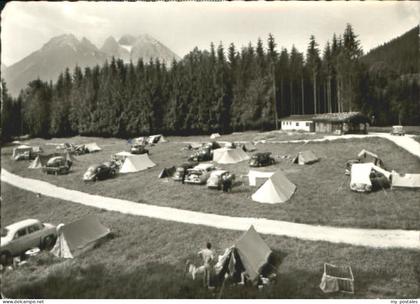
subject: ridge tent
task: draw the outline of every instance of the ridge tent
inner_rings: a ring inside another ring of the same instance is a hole
[[[251,186],[256,186],[257,184],[257,179],[267,179],[271,177],[275,172],[266,172],[262,171],[250,170],[248,174],[249,184]]]
[[[250,158],[248,154],[241,149],[235,149],[221,148],[219,149],[213,150],[213,161],[217,162],[221,164],[232,164],[247,160]]]
[[[311,164],[316,162],[320,160],[319,159],[312,151],[306,150],[308,151],[303,151],[298,153],[298,154],[292,161],[292,163],[297,163],[300,165]]]
[[[219,256],[219,260],[215,266],[215,271],[219,279],[223,279],[226,274],[233,278],[237,281],[241,281],[241,273],[245,272],[251,281],[255,281],[263,271],[265,266],[268,262],[272,252],[271,250],[261,237],[256,231],[252,225],[235,243],[232,247],[228,248],[222,256]]]
[[[95,143],[88,143],[90,144],[85,144],[85,150],[86,148],[89,152],[90,153],[97,152],[103,150]]]
[[[54,246],[51,251],[55,256],[65,258],[72,258],[87,246],[110,234],[110,230],[101,224],[96,216],[90,215],[81,219],[65,225],[61,224],[57,226],[58,237]]]
[[[153,144],[161,142],[161,143],[163,142],[167,142],[165,138],[164,138],[162,134],[156,134],[158,135],[153,135],[149,136],[148,141],[149,144]]]
[[[357,192],[369,192],[376,189],[381,188],[385,188],[389,187],[389,181],[391,173],[377,166],[372,163],[356,163],[351,165],[351,174],[350,189]]]
[[[176,168],[177,167],[173,166],[169,168],[164,168],[160,173],[158,177],[160,178],[164,178],[173,176],[174,172],[175,174]]]
[[[212,134],[211,134],[210,138],[213,139],[220,137],[222,136],[218,133],[214,133]]]
[[[270,203],[268,204],[282,203],[288,201],[294,193],[297,187],[291,182],[286,177],[281,170],[277,170],[252,196],[252,200],[262,203]]]
[[[392,171],[391,176],[391,185],[393,189],[395,187],[400,188],[420,188],[420,174],[400,174],[395,171]]]
[[[126,173],[137,172],[145,170],[152,167],[156,166],[149,158],[147,154],[143,154],[139,155],[134,155],[126,158],[119,172],[120,173]]]
[[[40,156],[38,155],[31,163],[28,168],[29,169],[39,169],[43,167],[43,162],[41,160]]]
[[[358,158],[361,162],[366,163],[374,163],[374,165],[382,167],[384,166],[383,162],[379,157],[378,155],[371,152],[367,150],[363,149],[359,152],[358,157]]]

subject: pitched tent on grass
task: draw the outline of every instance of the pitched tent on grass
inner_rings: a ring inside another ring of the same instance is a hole
[[[255,281],[262,272],[263,268],[268,262],[272,251],[256,231],[252,225],[235,243],[232,247],[227,249],[223,255],[219,257],[219,262],[215,265],[216,275],[220,278],[224,278],[226,274],[227,274],[238,281],[241,279],[241,273],[245,272],[251,281]]]
[[[383,162],[379,157],[378,155],[371,152],[367,150],[363,149],[359,152],[358,157],[358,158],[361,162],[366,163],[371,163],[371,162],[378,166],[382,167],[384,166]]]
[[[262,203],[267,203],[272,204],[279,203],[283,203],[289,200],[296,190],[296,186],[291,182],[286,177],[281,170],[277,170],[252,196],[252,200]]]
[[[148,156],[148,154],[142,154],[140,155],[133,155],[129,157],[126,157],[122,166],[120,170],[119,169],[119,173],[129,173],[142,171],[155,166],[157,165],[151,161]]]
[[[97,152],[103,150],[95,143],[88,143],[90,144],[85,144],[85,150],[86,148],[89,152],[90,153]]]
[[[378,188],[384,188],[389,187],[389,181],[391,173],[377,166],[372,163],[356,163],[351,165],[351,174],[350,189],[357,192],[369,192]],[[383,176],[383,180],[379,179],[381,174]],[[377,177],[373,177],[371,173],[374,173]]]
[[[164,138],[162,134],[156,134],[158,135],[153,135],[149,136],[148,141],[149,144],[162,143],[166,142],[168,141]]]
[[[72,258],[88,246],[93,244],[109,234],[110,230],[101,224],[96,216],[90,215],[76,221],[65,225],[57,225],[58,235],[55,245],[51,251],[55,256],[65,258]]]
[[[306,150],[308,151],[303,151],[299,152],[297,156],[292,160],[293,163],[297,163],[300,165],[311,164],[316,162],[320,160],[319,159],[312,151]]]
[[[171,177],[174,175],[176,168],[177,167],[173,166],[169,168],[164,168],[160,173],[158,177],[160,178],[164,178]]]
[[[392,171],[391,176],[391,184],[392,188],[411,188],[416,189],[414,188],[420,189],[420,174],[400,174],[395,171]]]
[[[28,168],[31,169],[38,169],[42,168],[44,164],[43,163],[41,160],[40,156],[38,155],[31,163]]]
[[[213,139],[215,139],[220,137],[222,136],[218,133],[215,133],[211,134],[210,138]]]
[[[250,158],[248,154],[241,149],[240,148],[236,149],[221,148],[214,150],[213,151],[213,161],[217,162],[221,164],[232,164],[247,160]]]
[[[257,186],[257,179],[265,179],[265,180],[271,177],[275,172],[268,172],[262,171],[250,170],[248,174],[249,184],[251,186]]]

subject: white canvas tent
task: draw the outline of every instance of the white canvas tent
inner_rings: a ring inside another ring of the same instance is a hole
[[[88,143],[90,144],[85,144],[85,148],[89,151],[89,153],[101,151],[102,149],[95,143]]]
[[[96,216],[90,215],[66,225],[61,224],[57,226],[58,236],[55,245],[51,251],[55,256],[65,258],[72,258],[89,245],[108,235],[111,231],[101,224]]]
[[[162,134],[156,134],[158,135],[153,135],[149,136],[148,141],[149,144],[158,143],[160,143],[167,142],[167,141],[163,136]]]
[[[391,176],[391,185],[393,189],[395,187],[400,188],[416,188],[420,189],[420,174],[400,174],[395,171],[392,171]]]
[[[256,201],[256,202],[273,204],[278,203],[282,203],[288,201],[294,193],[297,187],[291,182],[286,177],[281,170],[277,170],[252,196],[252,200]]]
[[[241,149],[240,148],[236,149],[218,148],[220,149],[213,150],[213,161],[217,162],[221,164],[232,164],[240,162],[246,160],[250,159],[249,155]]]
[[[372,191],[372,184],[370,175],[373,170],[384,175],[389,181],[391,173],[377,166],[372,163],[356,163],[352,165],[351,170],[351,174],[350,189],[357,192],[368,192]]]
[[[250,170],[248,174],[249,184],[251,186],[256,186],[257,184],[257,180],[258,178],[263,179],[267,179],[271,177],[275,172],[268,172],[262,171]]]
[[[215,139],[220,137],[222,136],[218,133],[215,133],[211,134],[210,138],[213,139]]]
[[[147,154],[143,154],[139,155],[134,155],[127,157],[126,158],[119,172],[120,173],[129,173],[142,171],[152,167],[156,166],[156,164],[152,162],[149,158]]]
[[[307,151],[303,151],[298,153],[298,155],[294,158],[292,162],[294,163],[298,163],[300,165],[311,164],[316,162],[320,160],[319,159],[312,151],[308,150]]]
[[[31,162],[31,163],[28,168],[31,169],[39,169],[43,167],[43,165],[39,155]]]

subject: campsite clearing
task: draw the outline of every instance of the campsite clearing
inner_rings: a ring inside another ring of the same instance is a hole
[[[169,137],[169,142],[153,146],[149,157],[157,166],[137,173],[121,174],[115,178],[91,184],[85,184],[82,180],[82,175],[90,165],[108,160],[115,153],[125,150],[129,147],[126,140],[76,137],[65,141],[83,142],[95,142],[102,148],[101,152],[77,156],[69,174],[57,177],[46,175],[38,170],[28,169],[29,164],[26,160],[15,162],[10,159],[12,147],[2,148],[2,164],[5,169],[12,173],[49,182],[55,185],[84,192],[161,206],[240,217],[262,217],[270,219],[321,225],[364,228],[420,229],[418,197],[411,191],[393,190],[389,189],[367,194],[354,193],[349,189],[350,178],[344,174],[346,160],[355,158],[363,148],[380,155],[388,169],[393,169],[400,173],[411,173],[420,172],[420,163],[418,159],[385,139],[375,138],[339,140],[328,142],[297,144],[257,144],[257,152],[271,151],[274,156],[290,156],[286,159],[279,159],[278,163],[259,170],[272,172],[280,168],[289,180],[297,186],[296,192],[287,203],[272,205],[262,204],[252,201],[251,195],[256,191],[256,187],[249,187],[247,175],[250,169],[246,161],[235,164],[217,165],[234,173],[242,184],[235,187],[232,193],[226,193],[210,190],[205,187],[186,185],[167,179],[157,179],[161,169],[184,163],[189,151],[180,151],[185,146]],[[299,151],[312,150],[321,161],[308,166],[300,166],[290,161]],[[52,147],[44,144],[57,140],[32,139],[30,143],[43,145],[47,149]],[[208,141],[208,137],[195,137],[185,137],[183,141]],[[250,140],[259,134],[246,132]]]
[[[6,219],[5,225],[23,218],[37,217],[42,221],[48,220],[54,223],[68,223],[89,214],[95,214],[103,225],[109,228],[114,234],[114,238],[85,253],[73,260],[63,260],[43,255],[16,271],[8,271],[3,274],[2,289],[4,295],[13,298],[73,298],[76,294],[78,298],[216,298],[212,293],[201,287],[201,280],[193,281],[183,273],[186,259],[198,262],[198,258],[194,254],[207,240],[212,242],[218,255],[241,236],[242,232],[237,232],[136,217],[113,212],[104,211],[59,200],[60,208],[56,208],[58,200],[47,197],[36,198],[35,194],[2,184],[4,202],[13,200],[13,204],[2,205],[2,218]],[[263,239],[281,260],[277,283],[264,289],[226,287],[222,298],[410,298],[418,298],[420,294],[419,282],[420,264],[420,252],[413,250],[391,249],[383,250],[323,242],[312,242],[275,236],[262,235]],[[326,295],[319,289],[324,263],[351,265],[355,278],[355,295],[342,294]]]

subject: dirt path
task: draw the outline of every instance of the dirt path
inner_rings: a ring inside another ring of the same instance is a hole
[[[323,226],[318,226],[257,218],[233,217],[185,210],[144,204],[118,199],[89,194],[56,186],[46,182],[19,176],[2,169],[1,176],[2,181],[19,188],[51,197],[84,205],[122,213],[190,224],[202,225],[221,229],[238,230],[245,231],[253,224],[257,231],[263,234],[279,235],[314,241],[324,241],[380,248],[397,248],[420,249],[420,231],[362,229],[350,228],[342,228]]]

